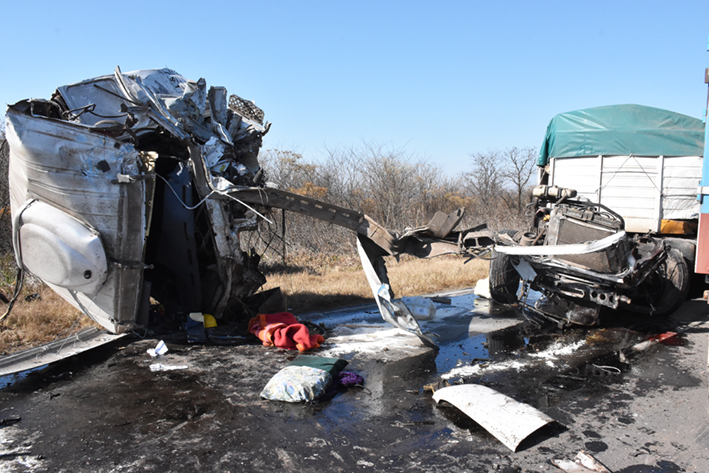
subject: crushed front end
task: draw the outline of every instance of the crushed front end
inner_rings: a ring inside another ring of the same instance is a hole
[[[624,220],[620,215],[601,205],[573,198],[575,191],[541,186],[536,189],[533,224],[529,231],[514,233],[506,239],[507,246],[497,246],[499,256],[492,262],[490,270],[490,288],[493,299],[506,303],[515,302],[520,279],[524,280],[524,288],[538,291],[542,295],[530,309],[564,324],[592,325],[597,323],[601,308],[626,309],[637,312],[659,315],[666,314],[676,309],[686,296],[689,276],[686,263],[680,252],[669,247],[664,240],[644,235],[629,236],[624,230]]]

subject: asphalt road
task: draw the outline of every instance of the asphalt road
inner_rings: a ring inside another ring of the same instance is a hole
[[[156,361],[145,353],[158,339],[125,339],[54,365],[0,391],[0,471],[64,471],[68,472],[177,471],[338,471],[535,472],[560,471],[549,462],[554,458],[572,459],[581,449],[590,453],[614,472],[709,472],[709,415],[707,389],[707,334],[709,330],[709,308],[704,301],[688,301],[671,319],[606,318],[601,328],[565,331],[526,323],[520,313],[459,293],[449,306],[440,306],[436,319],[422,326],[441,335],[439,353],[422,346],[418,339],[390,328],[369,308],[307,316],[331,329],[327,343],[314,353],[348,359],[348,370],[364,376],[366,389],[352,388],[323,403],[291,404],[261,400],[259,394],[268,380],[295,356],[293,352],[264,347],[256,342],[238,346],[200,346],[167,339],[170,351],[159,362],[188,368],[154,373],[148,367]],[[482,383],[539,409],[557,421],[530,437],[514,453],[455,408],[436,404],[423,386],[444,379],[451,383]],[[649,336],[672,328],[681,333],[668,344],[650,343],[644,351],[632,348]]]

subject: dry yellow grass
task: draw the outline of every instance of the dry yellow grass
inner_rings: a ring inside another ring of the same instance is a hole
[[[7,354],[18,350],[40,345],[51,341],[57,338],[70,335],[74,331],[90,326],[99,326],[65,301],[45,285],[37,284],[30,284],[25,287],[8,317],[0,325],[0,354]],[[24,298],[37,293],[40,297],[29,302]],[[7,305],[0,303],[0,308],[3,314]]]
[[[319,255],[314,257],[293,255],[289,260],[289,265],[266,268],[268,282],[264,289],[280,287],[287,297],[288,306],[298,313],[335,308],[373,302],[372,295],[359,261],[356,257]],[[0,323],[0,355],[43,344],[85,327],[98,325],[66,302],[50,289],[40,283],[28,281],[9,316]],[[405,256],[399,263],[393,258],[387,258],[387,266],[392,287],[397,297],[418,295],[470,287],[479,279],[487,276],[488,265],[486,261],[474,260],[464,266],[462,257],[442,257],[429,260],[420,260]],[[0,271],[0,286],[8,297],[12,287],[12,278],[8,273],[9,263],[5,260],[4,271]],[[25,297],[38,293],[39,299],[28,302]],[[4,311],[6,305],[0,303],[0,310]]]
[[[360,304],[373,301],[372,294],[361,266],[352,260],[342,264],[330,265],[319,262],[303,262],[294,269],[275,271],[267,276],[268,280],[265,289],[279,287],[288,297],[287,306],[295,311],[301,312]],[[393,258],[387,258],[388,273],[392,287],[397,297],[418,295],[471,287],[480,279],[487,277],[489,262],[480,260],[474,260],[464,265],[461,257],[441,257],[428,260],[422,260],[411,258],[402,258],[399,263]]]

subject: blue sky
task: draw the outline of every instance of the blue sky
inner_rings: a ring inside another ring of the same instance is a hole
[[[1,1],[4,47],[0,78],[0,104],[10,104],[27,97],[49,97],[57,86],[111,73],[117,64],[124,70],[169,67],[192,79],[205,78],[208,85],[220,85],[262,107],[273,126],[263,146],[293,150],[317,161],[327,148],[357,147],[364,141],[390,145],[435,162],[452,174],[470,170],[470,153],[511,147],[540,146],[548,121],[557,113],[589,107],[622,103],[637,103],[702,117],[707,95],[703,69],[708,65],[709,1],[656,2],[652,1],[508,1],[504,2],[342,1],[224,1],[181,4],[177,2],[50,2],[29,0],[22,2]]]

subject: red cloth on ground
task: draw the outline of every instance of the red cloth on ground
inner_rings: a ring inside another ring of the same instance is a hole
[[[292,313],[285,312],[273,314],[260,314],[249,321],[249,332],[254,334],[263,341],[263,345],[293,350],[297,349],[301,352],[307,351],[318,347],[325,339],[320,335],[310,335],[308,328],[304,325],[299,323]]]

